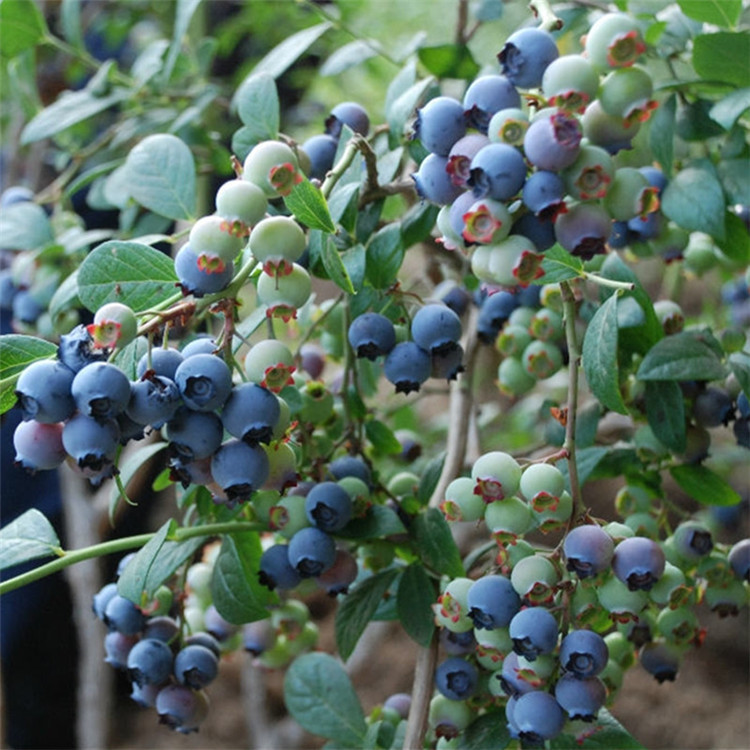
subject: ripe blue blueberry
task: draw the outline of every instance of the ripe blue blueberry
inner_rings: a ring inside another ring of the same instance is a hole
[[[72,371],[60,362],[49,360],[39,360],[26,367],[20,374],[16,383],[15,393],[23,412],[23,420],[32,420],[42,423],[51,423],[64,421],[72,415],[76,407],[71,391],[74,375]]]
[[[684,648],[662,641],[655,641],[644,645],[639,652],[639,660],[642,667],[660,683],[667,681],[674,681],[681,663]]]
[[[141,632],[144,628],[146,619],[140,609],[138,609],[134,603],[118,594],[116,594],[109,599],[104,609],[104,622],[110,630],[116,631],[124,635],[135,635]]]
[[[335,480],[339,480],[345,477],[355,477],[359,479],[369,487],[372,479],[370,467],[358,456],[345,455],[337,458],[332,461],[328,467],[328,471]]]
[[[204,687],[214,680],[218,673],[218,656],[210,649],[200,644],[191,644],[183,647],[176,655],[174,659],[174,673],[178,682],[196,690]]]
[[[173,657],[171,650],[164,641],[150,638],[144,638],[134,645],[128,654],[127,667],[128,676],[130,680],[140,686],[148,684],[159,685],[165,682],[172,673]]]
[[[446,170],[454,184],[465,188],[469,182],[471,161],[474,157],[489,141],[488,137],[482,134],[472,133],[463,137],[453,144],[448,155],[448,161],[446,165]]]
[[[548,116],[541,117],[532,122],[524,137],[524,149],[527,159],[537,168],[543,170],[557,172],[571,165],[578,156],[582,134],[581,127],[576,118],[560,111]]]
[[[452,203],[465,191],[462,186],[454,184],[450,174],[447,170],[448,160],[446,156],[430,153],[422,161],[417,172],[412,175],[418,195],[422,198],[438,205],[447,205]]]
[[[263,486],[269,474],[269,462],[265,451],[259,445],[250,445],[238,439],[232,439],[223,444],[211,459],[211,475],[227,496],[230,505],[247,501],[256,490]]]
[[[331,135],[325,134],[318,134],[309,138],[301,144],[300,148],[306,153],[310,161],[309,178],[314,179],[323,180],[333,165],[338,145],[338,140]]]
[[[736,576],[750,582],[750,539],[743,539],[733,545],[728,554],[728,560],[730,565]]]
[[[502,68],[502,72],[514,86],[525,88],[534,88],[541,85],[543,74],[548,65],[559,56],[555,39],[547,32],[538,28],[524,28],[512,33],[497,56]]]
[[[561,177],[554,172],[539,170],[530,175],[524,184],[522,195],[523,202],[531,211],[544,218],[554,221],[558,214],[565,210],[564,197],[566,193],[565,185]]]
[[[154,639],[165,643],[170,644],[177,639],[180,633],[180,627],[177,621],[171,617],[162,614],[162,616],[150,617],[147,621],[143,634],[143,639]]]
[[[477,198],[487,197],[501,201],[508,200],[517,194],[523,186],[526,178],[526,165],[520,151],[513,146],[503,143],[489,143],[477,153],[471,162],[469,184]]]
[[[89,363],[106,360],[107,354],[104,350],[95,350],[92,337],[84,325],[77,325],[67,334],[60,336],[60,342],[58,346],[58,359],[66,366],[76,373]]]
[[[310,523],[326,533],[333,533],[340,530],[348,523],[352,516],[353,508],[351,497],[343,487],[335,482],[321,482],[313,487],[308,493],[305,499],[305,512]]]
[[[412,318],[411,327],[411,335],[414,342],[421,348],[433,354],[446,352],[455,347],[461,336],[462,330],[461,321],[457,314],[445,305],[440,303],[426,305],[420,308]]]
[[[429,353],[412,341],[398,343],[386,357],[384,364],[384,373],[386,377],[395,387],[397,393],[408,393],[414,391],[418,391],[421,385],[431,376],[431,361]]]
[[[269,390],[254,383],[244,383],[233,388],[227,400],[221,413],[222,422],[226,430],[233,436],[241,439],[251,445],[259,443],[269,443],[273,436],[274,429],[279,420],[281,411],[278,398]]]
[[[316,577],[316,582],[319,587],[326,591],[328,595],[334,597],[339,594],[346,594],[351,584],[356,580],[359,570],[356,558],[347,549],[337,549],[336,556],[333,565],[325,571]]]
[[[695,521],[686,521],[681,523],[676,527],[673,537],[675,547],[678,553],[685,559],[689,561],[694,561],[708,554],[713,549],[713,543],[710,530],[702,523]]]
[[[556,238],[563,247],[573,254],[587,260],[591,259],[594,255],[606,252],[606,243],[612,232],[612,220],[606,210],[601,206],[591,203],[582,203],[574,206],[558,217],[554,225]]]
[[[127,669],[127,663],[129,652],[138,641],[138,635],[125,635],[117,631],[111,631],[106,634],[104,640],[105,662],[111,665],[113,668],[123,670]]]
[[[147,353],[142,356],[138,362],[136,369],[136,375],[138,379],[142,378],[148,369],[152,369],[156,375],[174,380],[176,370],[179,365],[187,355],[172,347],[165,348],[155,347],[150,351],[150,366],[149,363],[149,354]]]
[[[74,377],[71,387],[71,392],[77,406],[81,413],[99,420],[107,420],[117,416],[124,411],[130,399],[130,382],[125,374],[117,366],[99,361],[85,366]]]
[[[336,553],[335,543],[332,537],[315,527],[306,527],[296,532],[289,542],[289,562],[302,578],[316,577],[322,574],[334,564]]]
[[[175,373],[175,382],[179,389],[185,404],[191,409],[198,411],[213,411],[223,406],[232,391],[232,380],[231,371],[226,363],[218,357],[208,354],[197,354],[186,359],[179,365]]]
[[[572,529],[566,536],[563,543],[563,549],[566,560],[567,569],[576,573],[580,579],[593,576],[609,568],[614,552],[614,543],[611,537],[598,525],[588,524]]]
[[[555,687],[555,699],[566,712],[571,720],[579,720],[590,722],[595,720],[599,710],[604,704],[607,694],[606,685],[597,677],[592,677],[581,679],[571,674],[564,674],[557,683]]]
[[[334,107],[325,122],[326,134],[338,138],[341,132],[342,126],[346,125],[353,131],[364,136],[368,135],[370,123],[368,114],[363,106],[355,102],[341,102]]]
[[[665,556],[663,550],[656,542],[649,538],[637,536],[625,539],[619,543],[615,549],[612,561],[612,568],[615,575],[619,580],[627,584],[630,591],[643,590],[649,590],[660,577],[664,571],[665,565]]]
[[[517,728],[523,747],[543,747],[545,740],[553,739],[561,732],[565,722],[565,717],[562,709],[553,696],[548,693],[534,690],[518,697],[513,710],[513,722]]]
[[[415,137],[419,139],[427,150],[436,155],[447,157],[453,144],[466,134],[466,120],[464,114],[464,107],[455,99],[445,96],[439,96],[429,101],[424,107],[417,110],[417,117],[414,128]]]
[[[155,703],[160,723],[164,724],[174,730],[184,734],[198,731],[200,724],[205,720],[208,710],[208,703],[205,694],[201,691],[195,691],[184,685],[171,684],[161,689],[157,695]]]
[[[388,354],[396,344],[396,336],[393,324],[389,319],[379,313],[371,312],[366,312],[353,319],[348,330],[348,340],[357,357],[369,359],[373,361],[379,356]]]
[[[556,619],[548,610],[542,607],[526,607],[515,614],[509,625],[510,636],[513,641],[513,648],[516,653],[531,661],[535,660],[538,654],[551,653],[557,644],[558,626]]]
[[[487,575],[475,581],[469,589],[467,597],[468,614],[477,629],[493,629],[508,626],[514,615],[519,611],[521,604],[520,598],[514,589],[509,579],[501,575]]]
[[[191,294],[196,297],[200,297],[221,291],[229,284],[233,276],[234,268],[232,261],[224,261],[218,256],[211,256],[207,254],[200,254],[193,249],[190,244],[186,243],[180,249],[175,257],[174,262],[175,271],[184,294]]]
[[[214,653],[217,658],[219,658],[221,654],[221,647],[219,641],[214,636],[207,632],[196,632],[184,639],[184,646],[195,645],[199,645],[207,648]]]
[[[97,618],[104,621],[104,615],[107,603],[117,594],[117,583],[108,583],[99,590],[92,598],[92,609]]]
[[[608,647],[602,636],[591,630],[582,629],[580,630],[571,630],[563,639],[560,646],[559,660],[563,668],[576,677],[583,678],[593,677],[601,672],[606,665],[609,657]]]
[[[505,76],[492,74],[476,78],[469,86],[464,94],[463,105],[468,123],[486,135],[491,117],[500,110],[520,107],[521,103],[520,96],[515,87]]]
[[[503,326],[518,305],[516,295],[506,291],[498,291],[487,296],[481,305],[477,322],[478,338],[484,343],[489,344],[494,342]]]
[[[119,429],[115,420],[100,421],[82,414],[77,414],[68,421],[63,428],[62,439],[66,451],[75,461],[80,468],[98,471],[111,464],[114,459],[117,450],[119,439]]]
[[[451,657],[438,665],[435,674],[435,684],[440,693],[452,700],[460,701],[469,698],[477,689],[479,675],[476,667],[471,663],[460,657]]]
[[[183,406],[176,411],[172,418],[167,424],[167,438],[170,443],[170,451],[186,462],[208,458],[220,447],[223,437],[223,425],[218,416],[212,412],[194,411]]]
[[[149,378],[135,382],[131,387],[131,396],[126,411],[127,416],[135,422],[140,424],[149,425],[157,429],[173,417],[181,403],[181,398],[179,390],[173,380],[155,375]]]

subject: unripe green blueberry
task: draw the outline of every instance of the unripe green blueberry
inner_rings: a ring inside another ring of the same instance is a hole
[[[556,509],[548,508],[544,509],[540,512],[536,512],[536,522],[539,529],[542,533],[547,533],[561,529],[566,525],[571,516],[573,505],[572,497],[569,492],[565,491],[560,495]]]
[[[541,555],[533,555],[521,559],[513,567],[510,579],[514,589],[526,601],[534,605],[549,604],[553,599],[555,586],[559,580],[559,574],[555,567],[549,559]]]
[[[285,442],[277,440],[266,445],[261,443],[269,460],[269,475],[262,488],[281,491],[289,487],[296,485],[298,477],[296,469],[297,459],[293,449]]]
[[[526,286],[544,273],[541,266],[543,256],[538,253],[536,248],[532,241],[522,235],[515,234],[510,236],[495,245],[484,245],[476,248],[471,259],[473,273],[481,280],[497,285],[511,287],[518,285]]]
[[[685,268],[700,276],[716,267],[718,263],[715,244],[711,236],[702,232],[693,231],[690,236],[687,246],[683,252],[683,260]]]
[[[556,342],[563,338],[564,334],[564,328],[563,319],[561,313],[555,311],[547,308],[542,308],[536,312],[531,321],[529,328],[531,335],[535,338],[544,341]]]
[[[295,263],[288,275],[272,276],[263,272],[258,279],[257,293],[259,302],[267,307],[267,316],[280,318],[286,322],[292,318],[296,318],[297,310],[307,302],[311,293],[311,280],[307,270]]]
[[[532,319],[536,312],[536,308],[525,306],[520,306],[513,310],[508,318],[507,325],[516,325],[528,330]]]
[[[625,525],[631,529],[636,536],[647,536],[653,538],[658,538],[659,530],[658,520],[652,515],[646,512],[637,512],[626,517],[624,520]]]
[[[277,532],[287,539],[291,539],[297,531],[310,525],[305,510],[305,502],[304,498],[298,495],[288,495],[283,497],[270,509],[269,516],[271,529]]]
[[[448,521],[458,521],[475,522],[482,519],[484,515],[485,502],[481,496],[474,493],[475,481],[469,477],[460,477],[453,480],[446,488],[444,501],[440,504],[440,508]]]
[[[258,186],[268,198],[272,198],[289,193],[294,185],[302,179],[299,173],[299,162],[296,154],[290,146],[278,141],[262,141],[254,146],[244,161],[242,178]]]
[[[512,218],[504,202],[487,198],[483,198],[472,205],[463,216],[465,227],[463,231],[463,239],[468,243],[497,244],[509,236],[512,223]]]
[[[505,357],[520,357],[524,349],[532,341],[532,336],[526,328],[516,325],[506,324],[496,339],[496,349]]]
[[[547,379],[556,373],[562,367],[562,355],[559,348],[555,345],[549,342],[541,341],[534,341],[525,348],[522,357],[522,363],[528,374],[539,379]]]
[[[472,579],[461,577],[451,580],[438,598],[438,602],[433,607],[435,614],[436,623],[454,632],[465,632],[474,628],[472,619],[468,615],[469,610],[467,602],[468,590],[475,583]]]
[[[486,505],[484,519],[494,538],[499,544],[503,545],[515,543],[517,539],[533,527],[534,515],[529,506],[518,497],[507,497],[502,500],[497,500]]]
[[[304,252],[306,245],[306,238],[304,232],[300,226],[293,218],[285,216],[271,216],[263,219],[254,226],[249,236],[249,246],[255,258],[262,264],[265,271],[270,274],[284,274],[289,272],[293,263],[299,259]]]
[[[642,68],[635,66],[614,70],[608,74],[601,84],[598,98],[602,108],[605,112],[615,117],[620,117],[628,123],[642,122],[648,119],[652,110],[657,106],[656,102],[651,98],[653,93],[653,82],[648,72]]]
[[[542,92],[550,105],[573,112],[583,112],[587,104],[596,97],[599,84],[599,77],[590,62],[580,55],[565,55],[554,60],[545,70],[542,81]]]
[[[516,108],[505,108],[495,113],[492,117],[489,122],[487,134],[491,142],[505,143],[518,147],[522,145],[525,133],[529,125],[529,117],[527,113],[520,109]]]
[[[222,217],[217,215],[203,216],[195,222],[191,229],[188,242],[194,253],[199,256],[199,267],[201,262],[200,258],[204,255],[208,258],[217,257],[221,259],[224,264],[234,261],[243,246],[244,240],[228,231],[228,226]]]
[[[419,477],[412,472],[407,471],[397,472],[388,482],[387,487],[388,491],[397,497],[401,497],[409,495],[414,495],[419,485],[420,481]]]
[[[639,131],[641,126],[640,121],[636,120],[632,122],[626,120],[621,117],[605,112],[598,100],[594,100],[587,106],[582,119],[582,124],[584,137],[591,143],[615,151],[625,148],[629,148],[632,141]]]
[[[612,631],[603,637],[608,648],[609,658],[614,661],[623,668],[627,669],[632,666],[635,660],[635,654],[632,642],[628,640],[625,634],[619,631]]]
[[[293,354],[284,343],[276,339],[265,339],[253,345],[245,356],[244,367],[249,380],[277,393],[287,385],[293,384],[292,375],[295,371]]]
[[[709,585],[705,593],[705,601],[712,611],[717,613],[720,617],[735,616],[739,614],[739,609],[747,606],[750,594],[750,590],[740,581],[735,579],[722,586],[717,586]]]
[[[654,500],[652,496],[643,488],[636,485],[625,485],[617,492],[614,502],[615,508],[618,514],[623,517],[636,512],[646,512],[652,507]]]
[[[668,561],[667,561],[662,575],[654,585],[649,592],[650,599],[661,606],[672,606],[685,603],[692,595],[692,589],[686,585],[686,580],[685,575],[680,568]]]
[[[620,689],[625,678],[625,670],[613,659],[608,659],[603,669],[599,674],[599,678],[607,689],[607,705],[611,705],[618,690]]]
[[[636,619],[648,602],[648,593],[642,590],[631,591],[625,583],[612,576],[597,589],[597,596],[602,607],[609,612],[615,622],[626,623]]]
[[[614,177],[604,201],[604,206],[612,218],[616,221],[629,221],[639,216],[644,217],[659,208],[659,200],[656,188],[651,187],[646,177],[637,169],[629,167],[621,167],[615,172]]]
[[[733,353],[741,351],[744,349],[747,338],[746,333],[738,328],[727,328],[721,332],[719,339],[725,352],[729,353]]]
[[[585,45],[586,53],[592,64],[597,70],[604,72],[612,68],[626,67],[632,65],[644,51],[646,47],[641,35],[639,26],[635,18],[624,13],[609,13],[596,20],[586,36]]]
[[[565,480],[559,469],[551,464],[539,463],[529,465],[524,471],[521,477],[520,484],[521,492],[535,510],[539,512],[548,508],[553,510],[557,507],[560,497],[565,489]]]
[[[681,645],[692,643],[697,645],[700,639],[700,627],[698,619],[693,610],[686,607],[680,607],[673,609],[667,607],[660,612],[656,620],[656,626],[660,634],[669,642]]]
[[[563,304],[562,295],[559,284],[546,284],[541,287],[540,294],[540,302],[544,307],[559,313],[562,313],[563,309]]]
[[[264,217],[267,207],[267,200],[264,191],[252,182],[241,179],[233,179],[222,184],[217,192],[215,199],[216,210],[218,214],[228,225],[230,232],[236,235],[243,236],[247,234],[250,228]]]
[[[471,476],[475,483],[475,493],[482,497],[486,503],[511,497],[519,490],[521,475],[521,468],[515,459],[507,453],[499,451],[494,451],[481,455],[472,466]]]
[[[611,156],[604,148],[591,144],[587,144],[582,146],[573,164],[564,170],[562,175],[570,195],[579,200],[591,200],[604,198],[610,189],[615,173],[615,166]]]
[[[428,716],[428,724],[438,737],[454,738],[467,727],[473,718],[473,712],[465,702],[451,700],[440,694],[436,694],[430,701]]]
[[[198,562],[189,566],[186,575],[186,583],[189,588],[201,602],[208,606],[212,600],[210,588],[213,574],[213,566],[203,562]]]
[[[299,417],[303,422],[307,422],[319,425],[325,422],[332,416],[333,412],[334,402],[333,395],[323,382],[319,381],[308,381],[300,391],[302,400],[302,404],[298,413]]]
[[[135,313],[129,306],[116,302],[105,304],[96,311],[93,324],[88,325],[87,329],[92,338],[96,348],[110,348],[117,347],[121,349],[131,342],[136,338],[138,325]]]
[[[475,629],[474,634],[476,642],[476,658],[478,663],[490,672],[501,669],[504,658],[513,650],[513,642],[507,627],[490,629]]]
[[[612,620],[608,612],[600,603],[594,586],[585,586],[579,582],[574,591],[570,604],[570,609],[575,627],[583,629],[591,629],[601,633],[612,628]]]
[[[523,395],[533,389],[536,384],[537,379],[527,372],[520,359],[513,357],[506,357],[500,364],[498,368],[498,386],[501,391],[509,396],[516,397]]]

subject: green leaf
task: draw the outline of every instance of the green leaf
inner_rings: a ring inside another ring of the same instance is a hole
[[[387,536],[405,534],[406,530],[396,512],[384,506],[378,505],[372,505],[363,517],[358,517],[351,520],[338,534],[343,537],[353,539],[366,539],[381,538]]]
[[[540,285],[551,283],[558,283],[569,279],[583,276],[583,264],[580,259],[572,255],[559,244],[556,244],[545,252],[542,264],[542,269],[545,273],[531,283]]]
[[[326,200],[319,188],[315,187],[307,180],[303,180],[294,186],[291,192],[284,199],[285,204],[299,222],[313,229],[318,229],[331,234],[335,232],[336,228],[331,217]]]
[[[496,20],[502,17],[504,10],[503,0],[480,0],[474,7],[473,11],[475,19],[480,22],[484,22]]]
[[[57,352],[57,348],[54,344],[32,336],[17,334],[7,334],[0,336],[0,414],[4,413],[14,406],[16,399],[14,391],[17,378],[26,367],[35,361],[42,359],[49,359],[55,356]]]
[[[144,336],[139,336],[122,349],[117,351],[112,361],[132,381],[137,380],[137,367],[138,363],[148,349],[148,339]]]
[[[62,0],[60,12],[60,21],[64,37],[72,46],[79,49],[83,47],[83,39],[81,19],[81,0]]]
[[[747,65],[739,62],[750,60],[750,32],[720,32],[715,33],[698,35],[693,41],[693,64],[697,73],[705,79],[723,81],[739,87],[747,86]]]
[[[580,740],[571,735],[562,734],[550,741],[550,750],[569,750],[573,748],[584,750],[646,750],[644,746],[633,737],[611,714],[606,708],[601,708],[598,713],[596,721],[590,725],[588,729],[583,731]]]
[[[399,582],[397,594],[397,607],[399,619],[408,635],[421,646],[428,647],[432,639],[435,627],[434,616],[432,608],[437,596],[434,583],[420,563],[415,563],[408,566],[404,571]]]
[[[341,260],[348,275],[353,289],[355,293],[362,290],[364,282],[366,270],[366,252],[365,247],[359,243],[340,254]]]
[[[732,211],[727,211],[725,215],[726,237],[716,243],[723,255],[739,268],[747,265],[750,261],[750,236],[743,220]]]
[[[421,202],[414,205],[404,216],[401,222],[401,230],[403,246],[407,248],[425,240],[430,234],[435,225],[439,209],[436,205],[426,202]]]
[[[736,26],[742,11],[742,0],[678,0],[678,4],[683,13],[693,19],[725,28],[731,28]]]
[[[366,248],[366,273],[368,281],[377,289],[387,289],[395,280],[404,258],[404,250],[400,228],[398,224],[389,224],[377,232],[371,239]]]
[[[707,467],[701,464],[693,465],[686,464],[672,467],[670,471],[671,476],[684,492],[694,499],[705,505],[730,506],[738,504],[741,500],[741,496],[720,476]]]
[[[355,294],[355,289],[346,267],[340,254],[336,248],[335,243],[330,235],[325,235],[322,241],[320,257],[327,274],[330,279],[340,288],[348,294]]]
[[[750,200],[750,159],[746,158],[722,159],[716,166],[717,172],[723,187],[728,197],[728,202],[744,205]]]
[[[140,447],[132,453],[118,466],[120,483],[127,491],[127,485],[138,473],[143,467],[145,463],[155,455],[167,448],[167,442],[158,442]],[[120,497],[120,491],[117,483],[112,482],[109,500],[109,515],[110,521],[114,521],[114,516]]]
[[[74,272],[67,276],[56,290],[49,302],[49,312],[53,322],[63,312],[69,309],[80,306],[77,289],[77,268]]]
[[[318,72],[320,76],[333,76],[362,63],[378,54],[376,50],[377,42],[372,40],[356,39],[355,40],[343,46],[330,55],[320,68]]]
[[[485,750],[489,748],[496,750],[502,750],[507,747],[511,739],[507,726],[506,711],[502,710],[491,710],[475,719],[459,736],[458,746],[459,750]]]
[[[44,17],[34,0],[0,0],[0,52],[4,58],[12,58],[24,51],[34,47],[48,32]]]
[[[276,79],[283,73],[321,36],[333,25],[327,21],[320,24],[304,29],[288,37],[282,42],[271,50],[253,69],[253,76],[263,72]]]
[[[189,147],[179,138],[173,135],[161,133],[148,136],[133,148],[128,154],[125,164],[128,191],[136,202],[157,214],[173,219],[191,219],[195,211],[196,192],[195,163]]]
[[[106,96],[97,96],[87,89],[77,91],[64,91],[56,101],[39,112],[24,128],[21,134],[21,143],[25,145],[57,134],[111,107],[127,98],[129,92],[124,89],[117,89]]]
[[[168,537],[177,529],[174,519],[169,519],[155,534],[150,541],[146,543],[126,567],[117,584],[119,594],[140,606],[146,606],[152,599],[157,589],[206,542],[206,537],[193,538],[183,541],[169,541]]]
[[[656,438],[666,447],[678,453],[684,453],[686,446],[686,424],[683,394],[677,382],[670,380],[646,380],[645,397],[646,413],[649,424]]]
[[[425,565],[438,573],[454,577],[464,576],[465,574],[459,551],[452,536],[450,528],[442,512],[436,508],[430,508],[414,517],[411,529],[421,558]]]
[[[201,0],[177,0],[172,40],[169,47],[169,51],[161,75],[162,81],[165,83],[169,81],[182,48],[183,40],[187,32],[191,19]]]
[[[435,83],[434,79],[430,77],[416,82],[405,91],[398,96],[386,110],[389,131],[396,139],[400,139],[404,132],[406,123],[414,114],[416,109],[422,102],[428,91]]]
[[[245,127],[243,129],[248,138],[258,141],[275,139],[278,135],[280,123],[280,107],[277,89],[274,78],[266,73],[259,73],[246,78],[236,92],[233,98],[233,104],[237,109],[239,116]]]
[[[649,145],[655,158],[661,166],[663,171],[667,176],[671,176],[673,163],[676,108],[676,95],[673,94],[663,101],[653,114],[651,125],[649,129]]]
[[[211,585],[212,599],[220,615],[229,622],[238,625],[266,618],[269,614],[267,607],[277,601],[277,597],[258,581],[258,573],[262,549],[258,532],[248,531],[224,537],[219,554],[215,564]]]
[[[594,395],[610,410],[623,414],[628,412],[619,389],[618,344],[618,321],[617,310],[618,294],[612,294],[599,308],[587,327],[582,348],[582,364],[589,385]]]
[[[421,47],[417,52],[419,59],[429,72],[439,78],[453,78],[471,80],[478,74],[480,67],[474,59],[468,47],[462,44],[444,44],[430,47]]]
[[[401,452],[401,445],[390,428],[384,423],[375,419],[371,419],[365,423],[365,431],[367,438],[372,445],[376,453],[382,455],[394,455]]]
[[[429,501],[437,485],[442,472],[446,455],[444,452],[431,460],[427,465],[423,471],[417,493],[417,499],[422,505],[426,505]]]
[[[45,211],[41,206],[32,202],[22,202],[5,207],[0,214],[0,235],[4,248],[14,250],[34,250],[54,241],[54,236],[50,220]]]
[[[267,318],[266,313],[266,306],[260,305],[253,310],[247,317],[243,318],[236,327],[236,331],[242,338],[247,339],[260,327]],[[244,342],[238,338],[236,344],[233,348],[235,352],[241,347]]]
[[[392,106],[397,99],[415,84],[417,80],[416,61],[412,58],[399,72],[392,80],[388,86],[386,93],[384,108],[386,114],[386,118],[390,123],[391,110]]]
[[[743,113],[750,109],[750,88],[742,88],[732,92],[714,104],[709,113],[712,118],[728,131],[732,128]]]
[[[398,574],[398,570],[391,567],[363,580],[352,589],[342,601],[336,613],[335,620],[335,634],[337,646],[342,659],[347,660],[354,650],[365,628],[372,618],[382,599]]]
[[[348,676],[338,661],[328,654],[318,652],[304,654],[293,661],[284,678],[284,702],[290,713],[301,727],[314,734],[333,740],[336,747],[349,748],[362,748],[367,729],[363,710]]]
[[[22,563],[42,557],[59,556],[62,552],[59,539],[52,525],[44,515],[37,509],[33,508],[28,510],[9,523],[0,530],[0,570]]]
[[[726,369],[719,359],[715,350],[703,332],[685,331],[664,338],[651,348],[641,363],[636,375],[639,380],[672,380],[676,381],[691,380],[711,381],[723,378],[726,374]]]
[[[735,352],[730,355],[728,359],[730,367],[738,381],[742,389],[746,394],[750,394],[750,354],[743,352]]]
[[[177,280],[171,258],[149,246],[134,242],[110,241],[97,247],[86,258],[78,270],[78,292],[81,302],[93,313],[105,303],[115,301],[128,305],[137,312],[150,308],[172,293]]]
[[[576,451],[576,465],[579,483],[581,487],[583,486],[595,470],[600,462],[605,458],[610,449],[605,447],[597,446],[590,446],[592,447],[583,448]],[[565,476],[568,488],[569,488],[568,471],[568,460],[561,460],[556,465]]]
[[[691,231],[696,230],[707,232],[717,239],[722,239],[725,235],[724,217],[725,213],[725,201],[721,185],[713,171],[702,167],[691,166],[684,169],[675,175],[663,192],[661,200],[661,209],[665,215],[684,229]]]

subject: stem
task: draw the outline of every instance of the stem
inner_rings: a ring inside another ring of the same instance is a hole
[[[539,28],[548,31],[560,30],[563,26],[563,22],[552,10],[550,0],[530,0],[529,7],[533,14],[540,19],[540,23]]]
[[[78,562],[144,546],[154,537],[156,533],[147,533],[104,542],[77,550],[67,551],[60,551],[57,559],[0,583],[0,595],[4,594],[64,569]],[[166,540],[178,542],[197,537],[261,530],[262,526],[253,522],[227,522],[179,528]]]
[[[354,135],[347,143],[343,153],[340,159],[328,173],[321,187],[322,196],[327,199],[337,183],[352,163],[358,151],[360,151],[360,144],[361,136]]]
[[[84,49],[80,49],[72,46],[58,37],[48,34],[42,38],[41,43],[55,48],[65,54],[78,60],[94,71],[98,71],[102,66],[102,62],[96,59],[92,56]],[[134,83],[133,79],[116,68],[113,68],[113,80],[127,87],[133,87]]]
[[[583,510],[583,504],[578,477],[576,461],[576,447],[575,442],[579,384],[578,372],[581,354],[575,326],[576,316],[576,301],[574,292],[569,282],[565,281],[560,283],[562,297],[566,339],[569,357],[569,380],[565,439],[563,447],[567,453],[568,459],[568,470],[573,507],[569,524],[571,527],[577,517]]]
[[[435,632],[429,647],[418,649],[414,678],[411,707],[409,713],[403,746],[403,750],[422,750],[423,746],[430,701],[432,697],[434,685],[434,674],[437,662],[438,644],[438,637]]]
[[[602,286],[619,290],[632,291],[635,289],[635,283],[631,282],[624,282],[606,278],[597,274],[583,271],[582,274],[582,278]]]

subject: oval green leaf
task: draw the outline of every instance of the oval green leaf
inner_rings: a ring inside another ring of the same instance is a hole
[[[61,552],[60,542],[54,529],[48,519],[39,511],[32,508],[24,513],[0,530],[0,570],[35,559],[60,554]]]
[[[407,567],[402,575],[397,592],[397,603],[398,617],[408,635],[421,646],[428,647],[431,641],[435,629],[434,616],[432,606],[436,600],[437,595],[434,584],[421,564],[415,563]]]

